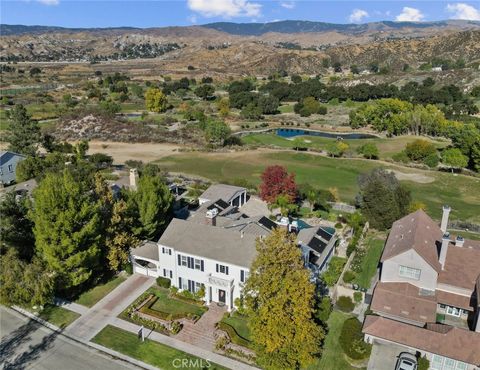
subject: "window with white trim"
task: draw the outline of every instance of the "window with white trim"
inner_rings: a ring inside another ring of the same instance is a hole
[[[406,266],[402,266],[402,264],[399,268],[399,276],[411,279],[418,280],[420,279],[421,271],[420,269],[413,268]]]
[[[9,172],[13,172],[13,165],[9,164],[8,167]]]
[[[456,307],[451,306],[447,306],[446,309],[446,314],[450,315],[451,316],[460,317],[461,315],[462,310]]]
[[[224,274],[229,275],[229,270],[228,266],[220,264],[216,264],[216,272]]]
[[[162,247],[162,254],[165,254],[172,255],[172,251],[171,248],[166,247]]]
[[[201,270],[201,261],[200,259],[196,259],[195,257],[194,262],[194,269]]]
[[[189,267],[188,266],[188,260],[187,256],[181,255],[181,266]]]
[[[194,290],[196,294],[200,290],[202,286],[202,284],[198,282],[195,282]]]
[[[245,283],[248,278],[249,274],[249,271],[245,270],[240,270],[240,281],[243,283]]]
[[[449,358],[434,354],[432,357],[432,360],[430,364],[430,368],[434,370],[465,370],[467,369],[467,365],[466,363]]]

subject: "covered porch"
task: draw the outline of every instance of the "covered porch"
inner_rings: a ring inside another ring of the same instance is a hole
[[[156,277],[160,276],[159,267],[158,269],[159,259],[158,245],[150,241],[145,241],[139,246],[131,250],[130,260],[133,268],[133,272],[152,277]]]
[[[233,307],[233,290],[234,288],[233,279],[225,279],[224,277],[220,277],[213,274],[208,274],[208,281],[205,285],[206,291],[206,304],[209,305],[213,302],[217,303],[220,306],[225,306],[229,312]]]

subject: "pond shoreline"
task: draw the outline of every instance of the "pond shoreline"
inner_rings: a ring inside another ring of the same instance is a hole
[[[289,138],[297,136],[317,136],[330,138],[355,139],[370,139],[382,138],[382,136],[368,132],[350,131],[336,132],[338,131],[326,131],[310,129],[300,128],[288,128],[279,127],[275,128],[268,128],[256,130],[250,130],[240,131],[232,133],[232,135],[239,136],[241,137],[253,134],[266,133],[273,133],[278,136],[285,138]],[[290,131],[294,133],[293,135],[282,135],[278,133],[279,130]],[[298,132],[296,134],[293,132]]]

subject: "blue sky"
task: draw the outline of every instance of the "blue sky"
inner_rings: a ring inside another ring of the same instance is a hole
[[[90,0],[1,0],[0,23],[34,25],[51,25],[69,27],[113,27],[117,26],[154,27],[201,24],[219,21],[250,22],[266,22],[290,19],[310,20],[337,23],[362,23],[381,20],[404,21],[426,21],[450,19],[459,19],[480,20],[480,1],[359,1],[308,1],[286,0],[271,1],[251,0],[177,0],[173,1],[159,0],[106,0],[102,1]]]

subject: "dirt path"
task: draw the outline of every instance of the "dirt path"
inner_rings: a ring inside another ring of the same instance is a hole
[[[88,154],[98,153],[99,152],[107,154],[113,157],[116,164],[123,163],[127,160],[140,160],[144,162],[148,162],[179,153],[178,149],[182,147],[180,145],[165,143],[130,143],[116,142],[92,141],[89,144],[89,149]]]

